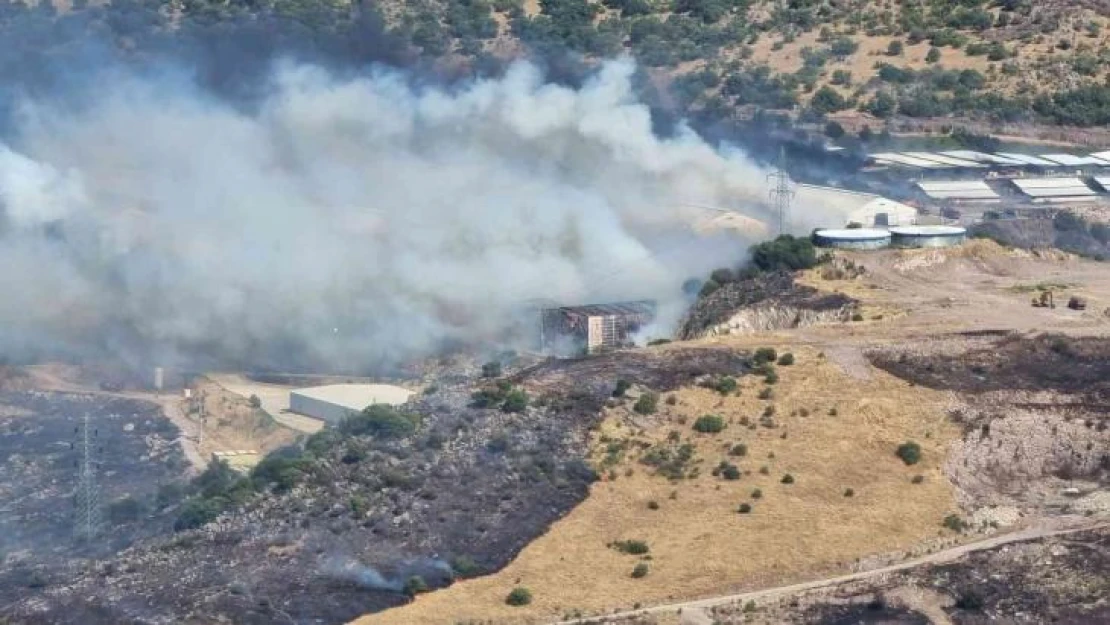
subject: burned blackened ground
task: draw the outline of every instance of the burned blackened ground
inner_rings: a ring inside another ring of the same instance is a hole
[[[1088,401],[1093,409],[1110,410],[1110,339],[1097,337],[1074,338],[1056,335],[1043,335],[1033,338],[1009,335],[966,350],[915,355],[908,353],[876,352],[871,355],[872,364],[900,377],[928,387],[973,393],[1001,390],[1052,391],[1073,394]]]
[[[666,391],[690,384],[703,375],[739,375],[747,372],[752,364],[746,354],[727,349],[676,347],[663,349],[619,351],[576,360],[551,360],[532,367],[512,379],[540,391],[551,388],[585,402],[583,408],[590,411],[600,408],[604,399],[610,397],[617,381],[622,380],[658,391]]]
[[[989,623],[1085,625],[1110,622],[1110,532],[1105,529],[1020,543],[973,553],[956,563],[924,567],[892,575],[877,584],[865,584],[855,589],[855,596],[839,597],[836,604],[819,602],[805,610],[804,616],[790,622],[827,624],[838,623],[928,623],[909,613],[895,618],[890,610],[905,612],[903,607],[889,608],[893,599],[887,598],[881,610],[874,610],[876,597],[934,596],[930,608],[934,611],[943,611],[954,625],[985,625]],[[868,620],[868,613],[888,613],[890,620]]]
[[[925,616],[915,611],[899,607],[892,607],[880,599],[874,599],[866,602],[847,605],[814,605],[794,622],[818,625],[930,625],[930,620]]]
[[[17,392],[0,395],[0,546],[0,608],[59,577],[64,577],[70,562],[76,558],[105,557],[142,538],[169,530],[169,519],[156,513],[153,499],[160,485],[178,481],[186,464],[175,442],[179,431],[163,417],[157,407],[144,402],[101,397],[31,392]],[[87,413],[93,433],[89,440],[102,514],[101,531],[93,542],[86,544],[76,538],[74,494],[78,481],[77,463],[82,455],[75,427]],[[125,497],[135,502],[133,506],[119,504]]]
[[[944,470],[957,486],[961,503],[970,509],[998,505],[1057,512],[1099,510],[1096,491],[1110,482],[1110,339],[1099,337],[1074,338],[1056,335],[1026,336],[1013,334],[1002,336],[970,336],[883,349],[868,354],[874,365],[913,383],[954,392],[955,400],[949,415],[965,427],[964,437],[951,448]]]
[[[532,540],[584,499],[595,476],[585,461],[587,433],[600,419],[599,409],[619,378],[663,392],[707,373],[743,373],[747,357],[721,349],[681,349],[676,347],[605,355],[585,360],[546,363],[503,381],[501,386],[527,390],[531,398],[528,408],[476,408],[472,394],[481,386],[495,387],[495,380],[447,386],[420,398],[412,410],[422,416],[419,428],[411,436],[390,438],[328,430],[311,438],[295,456],[291,487],[252,496],[241,507],[200,528],[137,546],[75,580],[49,586],[34,600],[21,603],[10,612],[16,622],[91,623],[87,614],[106,614],[102,622],[193,622],[226,620],[238,623],[337,623],[407,601],[403,586],[415,575],[432,587],[446,585],[454,575],[470,575],[501,568]]]
[[[677,334],[680,339],[693,339],[704,335],[716,327],[727,323],[740,311],[754,308],[773,309],[787,312],[781,324],[786,328],[800,325],[807,313],[822,313],[835,316],[840,315],[846,321],[851,315],[851,310],[858,302],[840,293],[823,293],[811,287],[797,284],[791,273],[780,271],[760,274],[753,277],[725,283],[716,290],[699,298],[688,314]]]

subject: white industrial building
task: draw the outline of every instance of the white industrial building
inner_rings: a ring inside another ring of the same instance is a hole
[[[359,412],[371,405],[379,404],[402,405],[415,393],[398,386],[374,384],[336,384],[330,385],[290,390],[289,401],[289,411],[322,420],[331,423],[336,423],[347,417]]]
[[[1021,193],[1029,197],[1035,202],[1053,203],[1082,202],[1091,201],[1097,199],[1097,193],[1088,186],[1079,178],[1016,178],[1011,181]]]
[[[878,195],[830,187],[802,184],[798,184],[795,190],[795,204],[797,211],[811,213],[811,215],[797,215],[793,217],[798,222],[815,221],[829,225],[832,219],[839,220],[839,225],[858,224],[864,227],[874,226],[913,225],[918,215],[916,208]],[[816,219],[804,219],[812,216]]]
[[[978,180],[970,181],[920,181],[915,184],[925,195],[934,200],[975,203],[990,203],[999,202],[1001,198],[985,181]]]

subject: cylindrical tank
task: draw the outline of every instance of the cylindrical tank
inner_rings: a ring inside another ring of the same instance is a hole
[[[879,229],[850,228],[848,229],[833,229],[819,230],[814,233],[814,243],[820,247],[847,249],[877,249],[887,247],[891,241],[891,236],[888,231]]]
[[[932,248],[956,246],[962,244],[966,239],[966,228],[955,226],[931,225],[933,226],[916,226],[894,227],[890,229],[893,245],[897,247],[928,247]]]

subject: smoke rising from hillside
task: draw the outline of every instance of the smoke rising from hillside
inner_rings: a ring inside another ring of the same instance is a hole
[[[645,297],[678,300],[683,279],[741,259],[748,240],[696,237],[689,226],[698,212],[683,203],[760,208],[765,199],[765,176],[739,154],[717,151],[688,131],[666,139],[652,135],[649,111],[632,97],[630,62],[611,62],[578,90],[546,84],[535,68],[517,64],[504,76],[449,91],[414,87],[400,74],[382,69],[359,77],[338,77],[317,66],[290,63],[276,66],[269,92],[256,110],[244,111],[183,81],[105,73],[99,95],[74,102],[26,101],[21,104],[17,134],[0,147],[0,348],[17,358],[43,351],[93,356],[105,350],[137,361],[200,366],[310,366],[356,370],[432,352],[447,342],[499,343],[511,313],[532,297],[571,303]]]

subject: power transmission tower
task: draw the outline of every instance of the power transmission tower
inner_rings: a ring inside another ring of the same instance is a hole
[[[101,523],[99,493],[96,481],[97,453],[98,431],[92,427],[89,414],[85,413],[80,424],[75,430],[80,448],[80,457],[77,461],[79,477],[76,492],[76,514],[75,533],[84,540],[92,541],[99,531]]]
[[[794,194],[789,177],[785,169],[785,150],[783,149],[780,154],[778,167],[768,175],[768,179],[771,184],[770,193],[774,209],[778,217],[778,232],[780,236],[786,233],[786,227],[787,213],[792,201]]]

